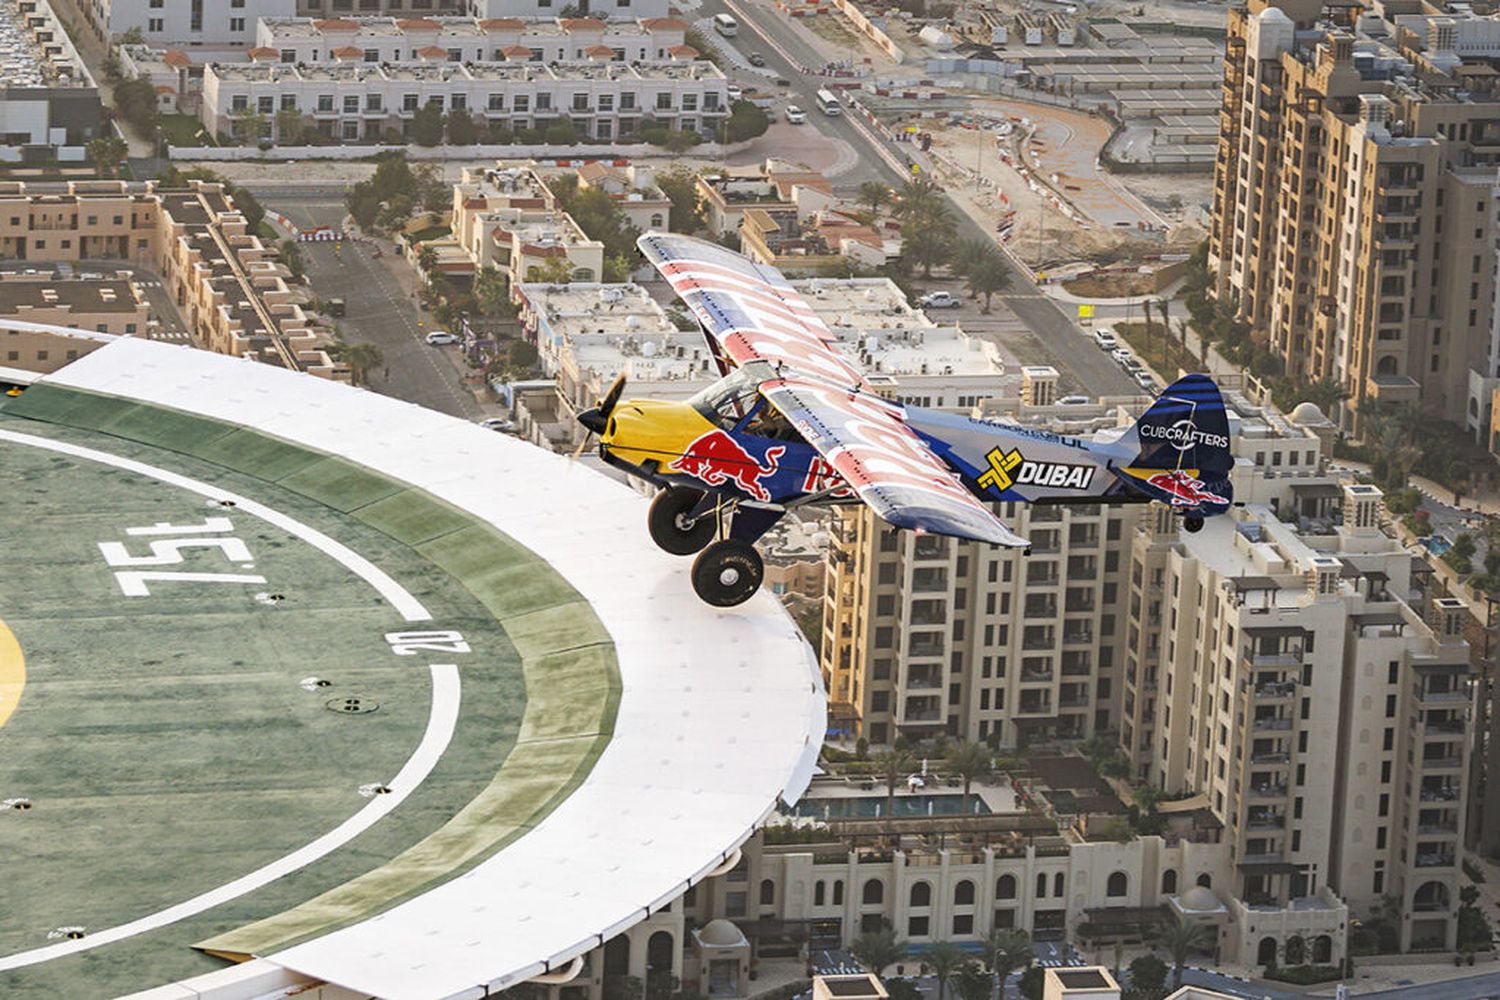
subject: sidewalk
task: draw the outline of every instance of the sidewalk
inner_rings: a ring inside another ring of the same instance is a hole
[[[80,56],[86,64],[97,85],[101,103],[113,111],[114,105],[113,85],[104,77],[103,66],[109,51],[109,45],[95,34],[83,14],[78,0],[52,0],[52,5],[57,15],[74,29],[70,36]],[[121,117],[115,116],[113,120],[118,131],[127,143],[130,159],[153,158],[157,152],[153,136],[144,136]]]

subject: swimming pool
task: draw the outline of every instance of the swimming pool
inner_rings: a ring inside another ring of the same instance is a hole
[[[846,798],[805,798],[790,810],[783,808],[783,814],[800,817],[821,819],[872,818],[886,815],[887,801],[885,797],[866,796]],[[927,815],[956,815],[960,813],[963,797],[959,794],[928,794],[924,795],[898,795],[894,801],[894,815],[898,817],[911,817]],[[978,795],[971,794],[968,809],[969,814],[987,814],[991,811]]]

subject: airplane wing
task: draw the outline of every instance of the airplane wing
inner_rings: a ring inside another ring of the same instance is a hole
[[[1029,546],[966,489],[901,416],[901,411],[878,399],[856,394],[818,380],[777,378],[760,384],[759,392],[776,407],[878,516],[897,526],[1013,547]]]
[[[862,392],[875,392],[860,370],[830,345],[838,340],[803,298],[775,268],[759,265],[718,244],[687,236],[664,233],[647,233],[638,238],[638,247],[700,321],[725,355],[737,365],[764,360],[780,374],[826,379],[841,387],[856,387]]]

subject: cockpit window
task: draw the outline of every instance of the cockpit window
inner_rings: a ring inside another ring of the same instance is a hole
[[[703,390],[688,400],[689,405],[710,421],[725,429],[731,428],[756,404],[758,381],[743,369],[737,369]]]

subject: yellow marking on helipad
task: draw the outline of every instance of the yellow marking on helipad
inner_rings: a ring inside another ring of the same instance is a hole
[[[26,679],[25,662],[19,643],[4,622],[0,620],[0,727],[4,726],[19,703]]]

